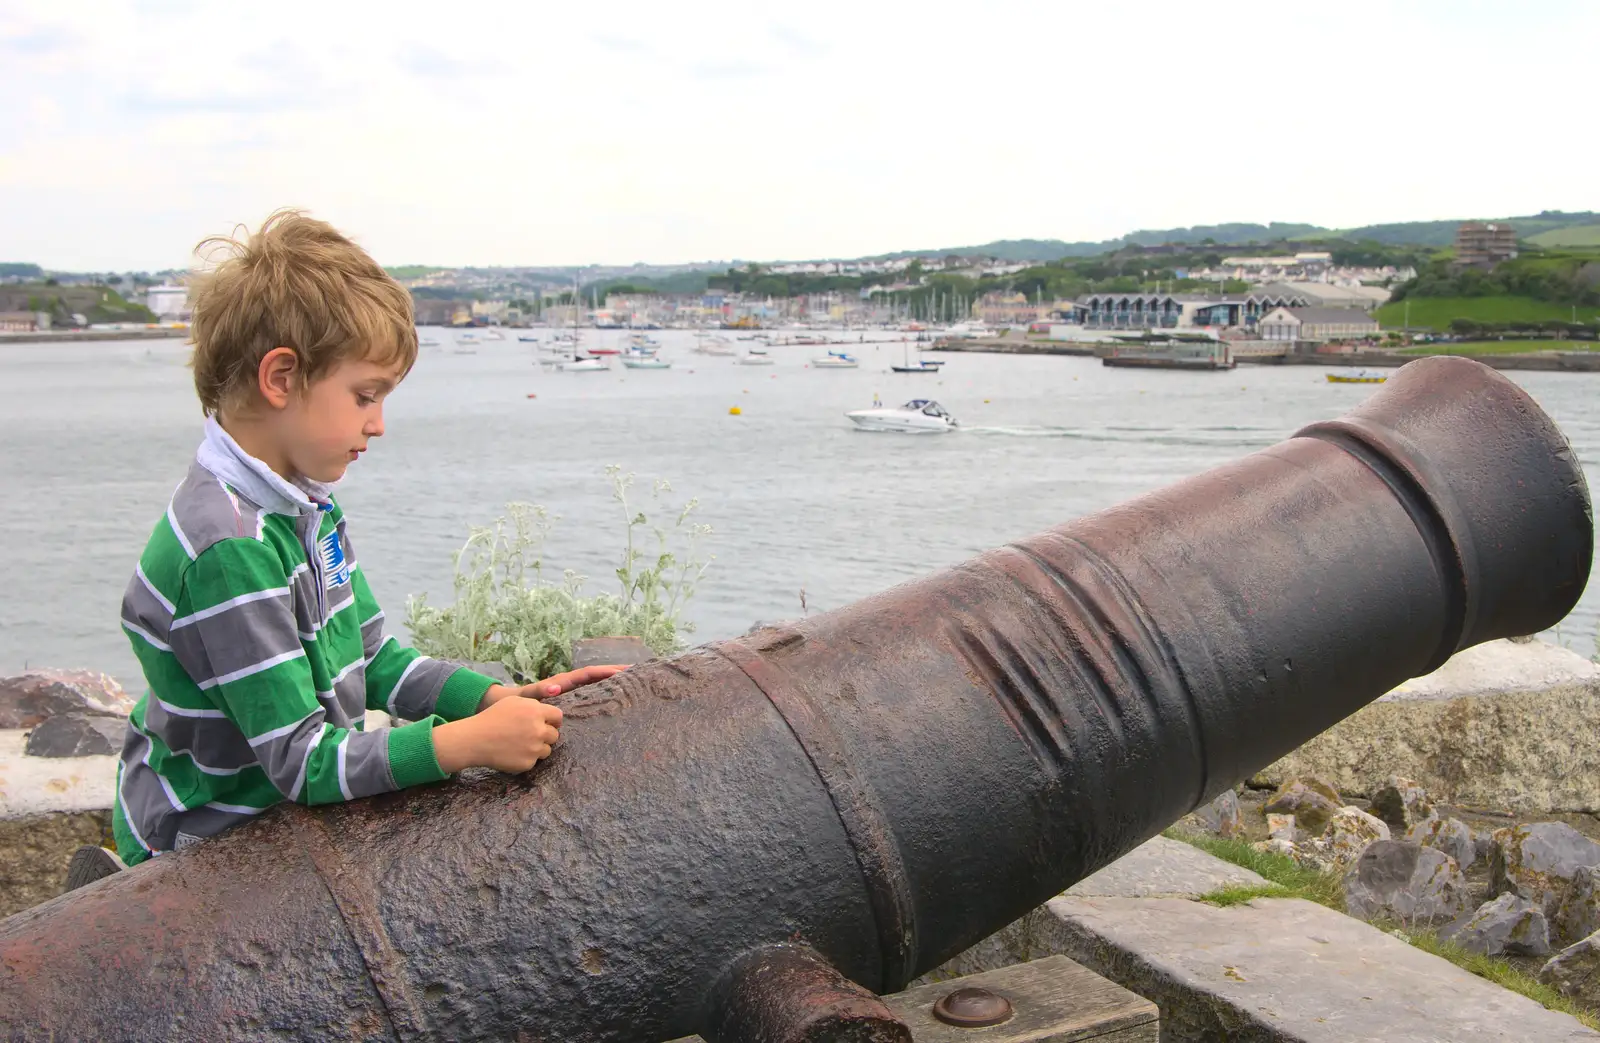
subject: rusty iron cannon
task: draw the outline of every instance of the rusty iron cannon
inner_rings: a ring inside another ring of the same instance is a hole
[[[245,1039],[659,1040],[699,1032],[714,1040],[907,1039],[872,991],[891,992],[1100,867],[1406,679],[1432,670],[1465,646],[1551,627],[1578,601],[1591,567],[1594,528],[1582,472],[1562,434],[1520,388],[1477,362],[1441,357],[1410,363],[1358,409],[1248,457],[826,614],[653,662],[567,698],[563,746],[526,776],[471,772],[452,782],[341,807],[276,810],[255,823],[0,922],[0,1020],[8,1037],[67,1039]]]

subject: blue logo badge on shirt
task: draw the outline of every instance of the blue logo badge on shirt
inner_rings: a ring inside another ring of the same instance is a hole
[[[319,540],[319,549],[322,567],[328,590],[349,583],[349,569],[337,528]]]

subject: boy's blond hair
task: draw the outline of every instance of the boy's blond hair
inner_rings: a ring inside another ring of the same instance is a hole
[[[277,347],[291,347],[298,357],[301,385],[307,386],[345,359],[362,358],[384,365],[399,364],[404,375],[414,364],[418,351],[411,296],[364,251],[330,225],[291,208],[274,212],[255,234],[243,240],[222,236],[207,238],[196,247],[196,254],[208,260],[220,251],[224,255],[219,264],[195,278],[191,327],[195,386],[205,414],[249,404],[256,392],[260,359]]]

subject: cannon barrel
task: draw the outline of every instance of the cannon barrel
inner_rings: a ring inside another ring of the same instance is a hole
[[[740,1025],[801,1008],[874,1021],[872,991],[891,992],[1100,867],[1395,686],[1475,643],[1549,628],[1578,601],[1590,568],[1595,536],[1583,474],[1561,432],[1518,386],[1471,360],[1437,357],[1408,364],[1358,409],[1235,462],[828,613],[652,662],[566,697],[564,741],[553,757],[523,776],[468,771],[452,782],[336,807],[276,809],[257,822],[18,914],[0,924],[0,1022],[11,1036],[63,1039],[309,1039],[660,1040],[683,1035],[789,1037]]]

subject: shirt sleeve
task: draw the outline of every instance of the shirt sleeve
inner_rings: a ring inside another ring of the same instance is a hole
[[[433,659],[399,643],[393,636],[384,634],[384,617],[358,564],[351,573],[366,660],[366,706],[402,720],[418,720],[433,715],[450,722],[475,715],[487,689],[497,683],[494,679],[451,662]]]
[[[268,778],[286,799],[308,805],[350,800],[444,778],[433,749],[432,729],[441,719],[430,715],[410,725],[368,733],[329,725],[315,689],[308,660],[297,629],[289,580],[275,550],[253,538],[235,538],[218,542],[200,554],[187,569],[171,633],[171,645],[178,662],[217,708],[241,730]]]

